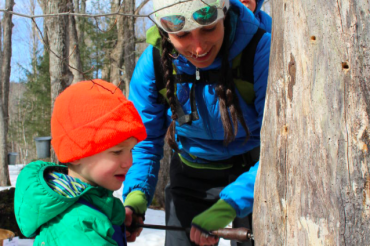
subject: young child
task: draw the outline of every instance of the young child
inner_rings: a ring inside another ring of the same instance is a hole
[[[127,172],[132,164],[132,156],[131,151],[136,144],[146,138],[146,131],[139,115],[131,102],[127,100],[119,89],[110,83],[98,79],[89,81],[83,81],[69,87],[58,96],[55,102],[51,122],[52,145],[59,160],[67,165],[59,165],[52,163],[40,161],[36,161],[29,164],[22,170],[17,180],[15,195],[15,213],[18,224],[23,234],[27,237],[36,236],[34,245],[65,245],[69,246],[78,245],[126,245],[126,239],[124,226],[125,214],[125,209],[121,201],[112,195],[114,191],[120,188]]]
[[[253,12],[256,18],[259,22],[259,27],[265,30],[270,33],[271,33],[272,22],[272,18],[265,12],[261,10],[263,4],[265,0],[240,0],[241,3]]]

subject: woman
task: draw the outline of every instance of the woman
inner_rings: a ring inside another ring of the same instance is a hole
[[[131,81],[130,97],[141,116],[146,127],[148,136],[146,140],[137,145],[133,151],[133,165],[128,172],[124,185],[124,197],[126,209],[126,226],[130,225],[134,214],[144,214],[152,199],[157,179],[160,159],[163,155],[164,138],[175,151],[170,166],[170,183],[166,188],[166,224],[172,226],[191,227],[190,233],[171,231],[166,232],[166,246],[199,245],[213,245],[219,240],[208,233],[216,229],[223,228],[233,221],[235,226],[251,227],[249,216],[253,208],[253,195],[255,178],[258,167],[260,136],[267,82],[270,47],[270,35],[258,29],[259,23],[251,12],[237,0],[194,0],[190,1],[170,0],[154,0],[154,21],[158,24],[147,32],[147,39],[151,44],[140,57]],[[242,75],[248,70],[253,74],[247,82]],[[132,241],[141,232],[137,231],[127,237]],[[161,54],[160,60],[156,60],[156,52]],[[245,59],[251,61],[251,65],[246,65]]]

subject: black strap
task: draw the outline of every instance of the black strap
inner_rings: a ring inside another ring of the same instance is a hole
[[[259,28],[249,43],[243,51],[243,52],[239,67],[240,74],[240,78],[245,81],[247,81],[254,84],[254,63],[255,55],[259,41],[266,32],[266,31],[260,28]]]
[[[156,87],[158,92],[162,89],[166,87],[165,86],[163,78],[163,68],[161,64],[161,56],[159,50],[159,49],[153,47],[153,60],[155,76],[156,83]]]

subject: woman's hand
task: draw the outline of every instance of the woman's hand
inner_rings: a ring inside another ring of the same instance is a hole
[[[134,213],[132,209],[128,207],[125,207],[126,215],[124,223],[125,223],[126,229],[130,227],[130,226],[134,226],[136,224],[143,224],[143,218],[142,216],[138,216],[135,214]],[[134,228],[134,230],[130,232],[127,229],[126,232],[126,238],[128,242],[134,242],[136,239],[141,233],[143,229],[144,228],[138,227],[136,228]]]
[[[193,226],[191,227],[190,236],[190,240],[195,243],[202,246],[205,245],[213,245],[218,243],[219,239],[218,237],[212,236],[207,233],[205,233],[198,229],[197,227]]]
[[[208,209],[193,218],[192,223],[192,227],[190,233],[190,239],[194,242],[199,245],[212,245],[218,242],[218,238],[211,235],[209,232],[226,227],[229,223],[233,221],[236,216],[236,212],[234,208],[225,201],[220,199],[213,205]]]

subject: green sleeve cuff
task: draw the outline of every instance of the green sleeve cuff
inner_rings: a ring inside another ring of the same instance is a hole
[[[219,229],[224,228],[231,222],[235,219],[236,215],[236,212],[234,208],[224,200],[221,199],[208,209],[202,213],[193,218],[192,224],[193,224],[209,232],[215,230]]]
[[[129,193],[126,198],[124,204],[125,208],[127,206],[133,208],[135,213],[140,214],[145,214],[147,207],[148,202],[147,202],[145,194],[141,191],[137,190]]]

